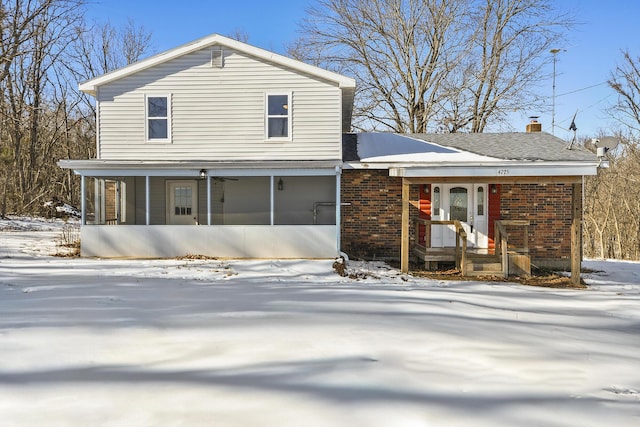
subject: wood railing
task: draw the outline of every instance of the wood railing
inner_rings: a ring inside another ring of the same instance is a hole
[[[508,277],[509,273],[509,258],[508,253],[509,251],[521,254],[529,255],[528,236],[528,228],[531,222],[527,220],[495,220],[495,254],[499,256],[501,261],[503,277]],[[523,227],[523,247],[513,247],[509,248],[509,234],[507,231],[507,226],[514,226]]]
[[[529,254],[528,230],[530,223],[528,220],[497,220],[495,223],[495,254],[499,257],[504,277],[508,277],[509,273],[509,252],[519,254]],[[416,224],[417,242],[415,246],[426,251],[431,245],[431,225],[454,225],[456,234],[455,260],[456,268],[459,268],[463,276],[467,274],[467,234],[461,222],[456,220],[435,220],[417,219]],[[506,227],[523,227],[522,247],[509,247],[509,234]],[[424,245],[419,238],[420,225],[424,225]]]
[[[467,246],[467,234],[461,222],[457,220],[434,220],[418,219],[416,222],[416,232],[419,233],[420,225],[425,225],[425,234],[424,245],[420,243],[420,238],[416,239],[416,246],[420,247],[425,250],[431,247],[431,225],[454,225],[456,236],[455,258],[456,268],[462,269],[466,266]]]

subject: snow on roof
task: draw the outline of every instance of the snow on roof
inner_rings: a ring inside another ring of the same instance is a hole
[[[472,162],[496,162],[500,159],[464,151],[404,135],[388,133],[359,133],[358,138],[358,154],[361,162],[371,163],[382,162],[415,163],[430,163],[441,162],[454,163],[459,162],[463,163]]]

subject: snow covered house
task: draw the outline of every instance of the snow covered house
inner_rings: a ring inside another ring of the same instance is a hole
[[[355,85],[352,79],[218,35],[212,35],[80,84],[80,90],[95,96],[97,107],[97,159],[61,160],[58,164],[81,175],[82,203],[81,252],[83,256],[116,257],[171,257],[192,254],[220,257],[293,258],[330,258],[342,252],[366,258],[400,259],[403,270],[407,271],[410,256],[427,263],[456,261],[466,273],[482,273],[496,268],[505,273],[529,270],[531,264],[580,268],[582,176],[596,174],[598,162],[594,155],[541,131],[538,122],[530,125],[527,133],[402,135],[373,133],[349,134]],[[500,256],[498,267],[476,261],[480,255]]]
[[[193,254],[221,257],[285,257],[324,258],[336,256],[339,250],[341,146],[342,133],[349,131],[355,85],[355,80],[215,34],[154,56],[80,84],[80,90],[95,96],[97,109],[97,159],[61,160],[59,166],[73,170],[81,176],[82,199],[81,254],[85,256],[114,257],[170,257]]]

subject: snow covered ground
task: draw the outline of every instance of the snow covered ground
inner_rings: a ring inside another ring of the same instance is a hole
[[[336,276],[329,261],[273,260],[239,261],[197,260],[108,260],[57,258],[48,255],[57,252],[63,223],[18,219],[0,222],[0,426],[541,426],[640,426],[640,263],[588,260],[584,266],[596,272],[585,274],[588,290],[562,290],[501,283],[440,281],[410,277],[380,263],[349,263],[369,278],[356,280]]]

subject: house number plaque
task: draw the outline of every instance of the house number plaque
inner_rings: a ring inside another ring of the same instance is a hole
[[[510,175],[509,174],[509,169],[498,169],[497,171],[497,175],[500,176]]]

